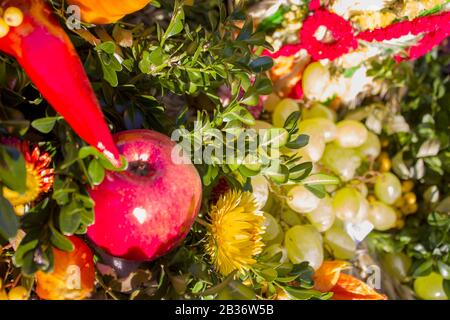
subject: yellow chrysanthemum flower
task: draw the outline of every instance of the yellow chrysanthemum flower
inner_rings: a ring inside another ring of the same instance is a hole
[[[210,223],[208,233],[208,241],[206,245],[206,250],[217,270],[223,275],[227,275],[236,270],[242,273],[250,268],[250,266],[256,262],[254,256],[262,252],[263,245],[262,236],[264,232],[264,217],[261,211],[257,210],[257,205],[253,195],[249,192],[228,191],[220,197],[217,203],[211,208],[210,215]]]

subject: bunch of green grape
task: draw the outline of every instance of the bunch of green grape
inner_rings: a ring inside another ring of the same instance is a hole
[[[349,226],[353,226],[354,230],[363,225],[367,232],[373,229],[383,231],[397,227],[400,215],[395,205],[402,196],[402,183],[392,172],[380,169],[377,161],[382,151],[380,140],[377,135],[368,130],[363,123],[345,118],[337,122],[337,113],[323,104],[315,103],[309,108],[301,107],[296,101],[289,99],[281,100],[271,95],[265,103],[265,110],[271,112],[271,122],[257,121],[257,128],[282,127],[293,112],[300,111],[302,115],[298,123],[299,133],[309,135],[309,144],[298,150],[283,149],[283,153],[299,156],[313,163],[313,173],[325,173],[339,177],[341,184],[327,187],[325,197],[319,198],[303,184],[274,185],[262,176],[257,176],[252,179],[253,192],[266,217],[266,231],[264,238],[267,245],[266,252],[274,255],[281,252],[281,260],[296,263],[308,261],[315,270],[320,266],[324,259],[336,259],[351,260],[355,255],[358,241],[362,240],[349,231]]]

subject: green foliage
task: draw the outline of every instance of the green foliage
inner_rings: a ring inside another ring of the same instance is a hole
[[[2,145],[0,147],[0,179],[1,183],[10,189],[16,191],[23,194],[26,190],[26,172],[25,161],[20,151],[13,147]]]
[[[450,245],[450,218],[448,214],[444,213],[432,212],[427,216],[425,224],[421,217],[415,217],[408,219],[406,227],[401,231],[395,234],[378,233],[372,233],[369,237],[369,243],[374,250],[386,252],[397,252],[404,251],[409,256],[413,258],[413,264],[410,271],[411,276],[414,278],[428,275],[433,271],[440,273],[445,279],[449,279],[450,257],[449,251]]]
[[[19,226],[19,220],[15,213],[11,204],[1,194],[0,199],[0,234],[4,239],[8,239],[13,238],[16,234],[18,230]]]
[[[385,76],[390,72],[390,78],[393,83],[397,83],[400,88],[405,85],[408,89],[401,105],[402,115],[409,126],[409,130],[395,133],[390,136],[393,141],[388,150],[392,156],[393,171],[402,179],[414,179],[417,185],[415,190],[420,206],[418,214],[407,218],[406,225],[401,231],[388,233],[372,233],[369,237],[369,243],[373,250],[385,252],[404,252],[414,260],[410,272],[412,278],[428,275],[433,271],[440,273],[447,280],[450,266],[450,215],[450,199],[448,195],[450,186],[449,174],[450,164],[449,122],[450,118],[450,77],[445,67],[450,64],[450,55],[432,52],[414,64],[414,69],[405,64],[389,67],[391,71],[388,71],[388,64],[376,71]]]
[[[404,176],[406,172],[405,168],[415,168],[409,171],[418,179],[423,179],[426,185],[440,185],[445,195],[448,191],[450,164],[450,142],[448,134],[449,130],[450,111],[448,107],[450,103],[450,77],[442,67],[450,63],[450,55],[437,56],[430,54],[416,64],[415,71],[408,83],[409,91],[402,105],[403,113],[412,130],[407,133],[400,133],[396,136],[399,145],[395,165],[396,173]]]
[[[280,149],[285,146],[295,150],[305,146],[308,142],[308,136],[298,134],[297,122],[300,116],[298,112],[292,114],[287,120],[284,128],[273,128],[258,133],[254,130],[254,135],[246,134],[246,129],[250,129],[255,121],[247,109],[240,102],[245,99],[245,94],[241,101],[237,97],[225,108],[216,110],[212,119],[205,113],[198,113],[197,120],[191,130],[182,125],[179,142],[184,149],[184,153],[188,155],[199,168],[202,173],[204,185],[209,186],[221,176],[234,177],[231,184],[239,188],[249,184],[249,178],[261,173],[269,178],[274,182],[281,184],[289,181],[298,182],[306,178],[312,170],[312,164],[308,162],[299,164],[299,157],[283,155]],[[256,93],[262,93],[257,79],[253,88]],[[234,147],[239,145],[240,141],[245,150]]]

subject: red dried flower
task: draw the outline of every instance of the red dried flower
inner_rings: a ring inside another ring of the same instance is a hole
[[[358,47],[358,43],[355,37],[353,28],[350,23],[340,16],[323,9],[319,9],[306,19],[300,32],[301,43],[314,60],[328,59],[333,60],[357,48]],[[317,39],[315,35],[320,26],[326,27],[333,37],[333,41],[329,43],[323,42]]]

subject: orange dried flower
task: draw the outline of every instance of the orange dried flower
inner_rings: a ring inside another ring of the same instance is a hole
[[[351,266],[348,262],[336,260],[337,261],[325,261],[319,269],[315,273],[314,277],[315,285],[315,289],[322,292],[333,292],[332,300],[385,300],[388,298],[384,295],[380,294],[371,287],[362,281],[350,275],[342,273],[342,270],[347,269]]]

